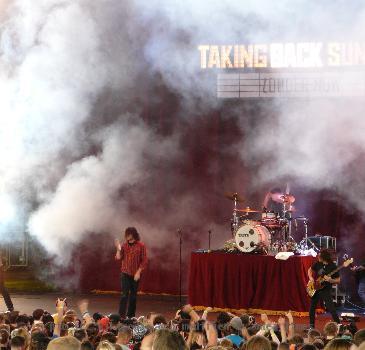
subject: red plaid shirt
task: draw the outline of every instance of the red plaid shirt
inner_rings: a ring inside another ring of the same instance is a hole
[[[147,265],[147,260],[146,247],[142,242],[138,241],[135,244],[131,245],[124,243],[121,248],[121,272],[125,273],[131,276],[135,276],[134,275],[140,267],[143,271]]]

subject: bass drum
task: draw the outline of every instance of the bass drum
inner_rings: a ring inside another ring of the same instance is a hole
[[[245,222],[245,224],[241,225],[238,229],[235,234],[235,240],[237,248],[241,251],[247,253],[255,251],[261,248],[269,247],[270,241],[270,234],[267,228],[261,225],[256,222]]]

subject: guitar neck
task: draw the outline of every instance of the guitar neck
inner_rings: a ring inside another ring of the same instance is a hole
[[[339,271],[343,268],[345,267],[342,265],[341,266],[336,268],[335,270],[328,274],[327,275],[327,276],[332,277],[332,275],[333,275]]]

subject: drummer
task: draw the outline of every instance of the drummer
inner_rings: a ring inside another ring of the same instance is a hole
[[[294,210],[294,206],[291,204],[295,201],[295,197],[290,194],[283,194],[280,188],[276,187],[270,190],[265,196],[263,203],[263,211],[272,212],[278,214],[280,218],[284,218],[284,210],[286,209],[287,212],[290,212]]]
[[[265,196],[263,203],[263,211],[272,212],[279,215],[282,219],[284,215],[284,210],[282,196],[282,192],[280,188],[276,187],[270,190]]]

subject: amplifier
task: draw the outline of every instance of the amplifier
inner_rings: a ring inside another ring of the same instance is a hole
[[[328,249],[335,251],[336,251],[336,238],[334,237],[328,236],[317,235],[309,237],[308,238],[308,243],[312,243],[319,249],[325,248]]]

